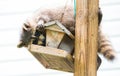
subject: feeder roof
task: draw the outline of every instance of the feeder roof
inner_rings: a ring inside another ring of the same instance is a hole
[[[58,21],[56,20],[54,21],[52,21],[44,24],[46,30],[47,29],[55,31],[62,32],[63,32],[67,34],[71,39],[74,39],[74,35],[63,25]]]

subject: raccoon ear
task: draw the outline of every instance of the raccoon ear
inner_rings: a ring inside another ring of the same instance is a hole
[[[28,26],[30,25],[25,23],[23,25],[23,31],[28,31],[30,27],[31,28],[32,27]]]
[[[19,48],[23,47],[24,46],[26,45],[24,44],[21,40],[17,46]]]

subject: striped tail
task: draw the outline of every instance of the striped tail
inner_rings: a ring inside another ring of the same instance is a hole
[[[111,43],[108,39],[101,31],[101,29],[99,29],[99,48],[98,52],[102,54],[103,54],[104,57],[108,60],[114,60],[115,58],[115,52]]]

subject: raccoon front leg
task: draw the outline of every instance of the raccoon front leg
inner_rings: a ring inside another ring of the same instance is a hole
[[[44,31],[44,27],[46,27],[44,25],[45,21],[41,19],[41,21],[40,19],[37,25],[36,29],[40,31]]]
[[[49,16],[45,15],[41,15],[43,16],[38,16],[38,17],[37,21],[38,19],[37,24],[37,29],[40,29],[38,30],[43,31],[45,26],[43,25],[46,23],[50,21],[51,20]]]

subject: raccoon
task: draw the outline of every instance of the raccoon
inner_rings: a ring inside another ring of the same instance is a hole
[[[20,39],[20,44],[19,42],[18,47],[26,46],[28,45],[31,38],[35,38],[33,37],[32,36],[32,30],[37,27],[38,29],[42,30],[44,27],[44,23],[45,23],[56,20],[60,21],[63,25],[75,35],[75,23],[74,10],[73,6],[67,6],[65,9],[64,6],[61,7],[59,7],[49,8],[51,9],[47,8],[43,8],[36,11],[31,18],[28,18],[26,22],[23,24],[23,28],[22,33]],[[99,37],[98,41],[99,47],[98,53],[100,53],[104,55],[104,57],[108,59],[109,60],[114,60],[115,56],[115,53],[111,44],[109,40],[105,38],[107,37],[100,31],[102,31],[101,28],[100,27],[98,32]],[[99,28],[100,26],[100,25],[102,18],[102,13],[99,7],[98,16],[98,22]],[[98,61],[101,63],[101,60]]]

